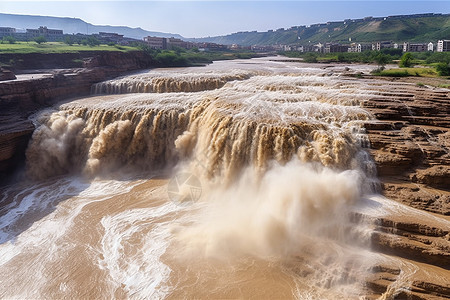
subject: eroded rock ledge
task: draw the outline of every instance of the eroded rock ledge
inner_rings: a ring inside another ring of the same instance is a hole
[[[36,75],[29,74],[17,75],[17,79],[8,80],[0,82],[0,184],[13,173],[17,165],[23,162],[25,149],[33,131],[34,127],[28,117],[37,110],[47,107],[61,100],[90,94],[92,84],[118,76],[124,72],[147,68],[152,65],[151,58],[143,53],[144,52],[96,52],[52,54],[0,54],[0,61],[9,61],[13,59],[21,63],[16,65],[19,69],[16,74],[25,72],[19,68],[71,68],[69,69],[48,69],[35,71]],[[84,68],[72,68],[80,63]]]
[[[399,294],[390,294],[390,285],[398,285],[402,276],[400,268],[384,265],[376,265],[373,270],[373,275],[367,282],[367,288],[374,297],[382,294],[389,299],[442,299],[450,297],[450,285],[447,280],[450,275],[450,235],[449,231],[450,195],[450,90],[417,85],[413,83],[390,82],[387,89],[381,92],[379,97],[374,97],[363,105],[375,115],[378,120],[365,125],[371,144],[370,152],[376,163],[379,177],[384,195],[389,198],[414,208],[426,211],[423,219],[410,218],[406,207],[399,206],[399,214],[391,215],[373,220],[374,228],[371,241],[373,250],[399,258],[404,264],[403,268],[413,268],[414,277],[407,280],[404,290]]]
[[[365,124],[371,144],[371,153],[377,165],[377,170],[385,196],[413,207],[444,215],[450,215],[450,91],[446,89],[423,87],[412,84],[392,83],[383,95],[388,97],[370,99],[364,106],[373,113],[379,121]]]

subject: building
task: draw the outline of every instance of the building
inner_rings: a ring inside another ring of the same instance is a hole
[[[14,36],[16,32],[16,30],[15,28],[7,27],[0,27],[0,38],[7,36]]]
[[[63,36],[63,30],[53,29],[49,29],[45,26],[41,26],[37,29],[26,29],[26,35],[28,39],[30,39],[41,36],[45,37],[48,41],[58,41],[62,40]]]
[[[102,42],[109,42],[116,43],[120,43],[123,41],[124,37],[124,35],[119,34],[115,33],[101,32],[99,32],[98,37]]]
[[[450,51],[450,40],[439,40],[437,44],[437,48],[436,51],[439,52],[446,52]]]
[[[406,42],[404,42],[403,47],[403,52],[424,52],[428,51],[428,45],[424,43],[418,43],[414,44]]]
[[[167,39],[165,38],[148,36],[143,38],[145,39],[144,40],[150,48],[155,49],[167,49]]]
[[[252,45],[250,48],[250,50],[258,52],[273,51],[274,51],[273,47],[272,46],[264,45]]]
[[[358,52],[361,52],[368,51],[372,50],[372,45],[370,44],[358,44]]]
[[[428,42],[427,50],[432,52],[433,50],[434,52],[434,45],[431,41],[429,44]]]
[[[198,43],[196,46],[203,51],[208,51],[213,50],[218,51],[227,50],[227,46],[225,45],[213,43],[208,43],[204,42],[206,43]]]
[[[196,45],[195,43],[183,41],[183,40],[171,37],[171,38],[158,37],[154,37],[148,36],[149,37],[144,37],[144,42],[146,42],[149,47],[153,49],[173,49],[177,47],[187,49],[191,49],[197,46]]]
[[[390,48],[394,48],[394,43],[391,41],[381,41],[383,42],[378,42],[374,44],[372,44],[372,50],[375,50],[380,51],[381,49]]]
[[[188,49],[194,48],[195,44],[190,42],[183,41],[183,40],[171,37],[172,38],[167,39],[167,48],[170,49],[177,47]]]
[[[368,50],[372,50],[372,45],[370,44],[364,44],[356,43],[352,43],[348,48],[348,52],[363,52]]]
[[[358,44],[354,43],[352,43],[348,49],[348,52],[358,52]]]
[[[304,52],[304,47],[301,45],[290,45],[290,47],[291,51],[295,51]]]
[[[330,43],[326,43],[324,49],[324,53],[333,53],[348,52],[349,48],[349,45],[334,44]]]

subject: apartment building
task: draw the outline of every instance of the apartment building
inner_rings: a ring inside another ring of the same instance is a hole
[[[178,47],[186,49],[190,49],[195,47],[194,43],[183,41],[183,40],[171,37],[167,39],[167,48],[172,49],[170,48]]]
[[[324,49],[324,53],[335,53],[344,52],[348,52],[349,46],[350,45],[346,45],[336,44],[326,43]]]
[[[436,51],[439,52],[446,52],[450,51],[450,40],[439,40],[437,44],[437,48]]]
[[[380,41],[382,42],[377,42],[373,44],[372,45],[372,50],[375,50],[380,51],[381,49],[390,48],[394,48],[394,43],[391,41]]]
[[[166,38],[158,37],[146,36],[148,37],[144,37],[144,40],[150,48],[155,49],[167,49],[167,40]]]
[[[14,36],[15,32],[16,34],[16,30],[15,28],[7,27],[0,27],[0,38],[2,38],[6,36]]]
[[[37,29],[26,29],[26,35],[29,39],[41,36],[45,37],[47,40],[52,41],[57,41],[62,40],[63,34],[63,30],[55,29],[50,29],[45,26],[41,26]]]
[[[363,52],[368,50],[372,50],[372,45],[370,44],[352,43],[348,48],[348,52]]]
[[[413,44],[413,43],[404,42],[403,47],[403,52],[424,52],[428,51],[428,45],[424,43],[417,43]]]

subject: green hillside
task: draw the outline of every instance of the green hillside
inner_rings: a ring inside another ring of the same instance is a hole
[[[196,41],[213,42],[222,44],[259,45],[284,44],[305,44],[319,42],[348,42],[351,37],[351,42],[368,42],[390,40],[397,42],[411,41],[412,42],[434,42],[440,39],[450,39],[450,14],[427,14],[421,15],[396,16],[379,18],[369,18],[354,20],[349,20],[338,22],[329,22],[325,24],[316,24],[309,26],[298,26],[287,29],[280,29],[275,31],[261,32],[240,32],[224,36],[196,39]]]

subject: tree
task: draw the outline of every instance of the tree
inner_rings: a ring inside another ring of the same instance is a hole
[[[71,46],[71,44],[72,46],[74,42],[71,36],[66,35],[64,38],[64,43],[65,43]]]
[[[436,70],[440,76],[450,76],[450,64],[448,64],[444,62],[438,64],[437,63]]]
[[[155,56],[155,60],[159,66],[166,67],[178,67],[187,66],[189,65],[187,59],[176,53],[172,51],[165,51],[161,53],[160,53]]]
[[[386,55],[380,52],[380,53],[377,54],[374,59],[376,63],[377,63],[379,67],[384,69],[384,67],[390,60],[390,56],[388,55]]]
[[[408,52],[406,52],[401,58],[399,63],[399,67],[403,67],[401,68],[407,67],[411,67],[413,65],[412,62],[412,54]]]
[[[12,44],[16,43],[16,39],[12,36],[5,36],[4,38],[3,36],[2,43],[9,42],[7,43]]]
[[[99,45],[100,45],[100,41],[96,38],[92,36],[90,36],[89,38],[88,36],[87,43],[88,45],[92,47]]]
[[[43,36],[39,36],[35,38],[34,41],[39,44],[46,43],[47,41],[45,37]]]
[[[310,63],[316,63],[317,61],[317,56],[319,56],[315,53],[312,53],[308,52],[303,58],[304,61]]]
[[[403,52],[404,51],[400,48],[384,48],[380,50],[383,54],[390,55],[391,57],[400,58],[402,56]]]

